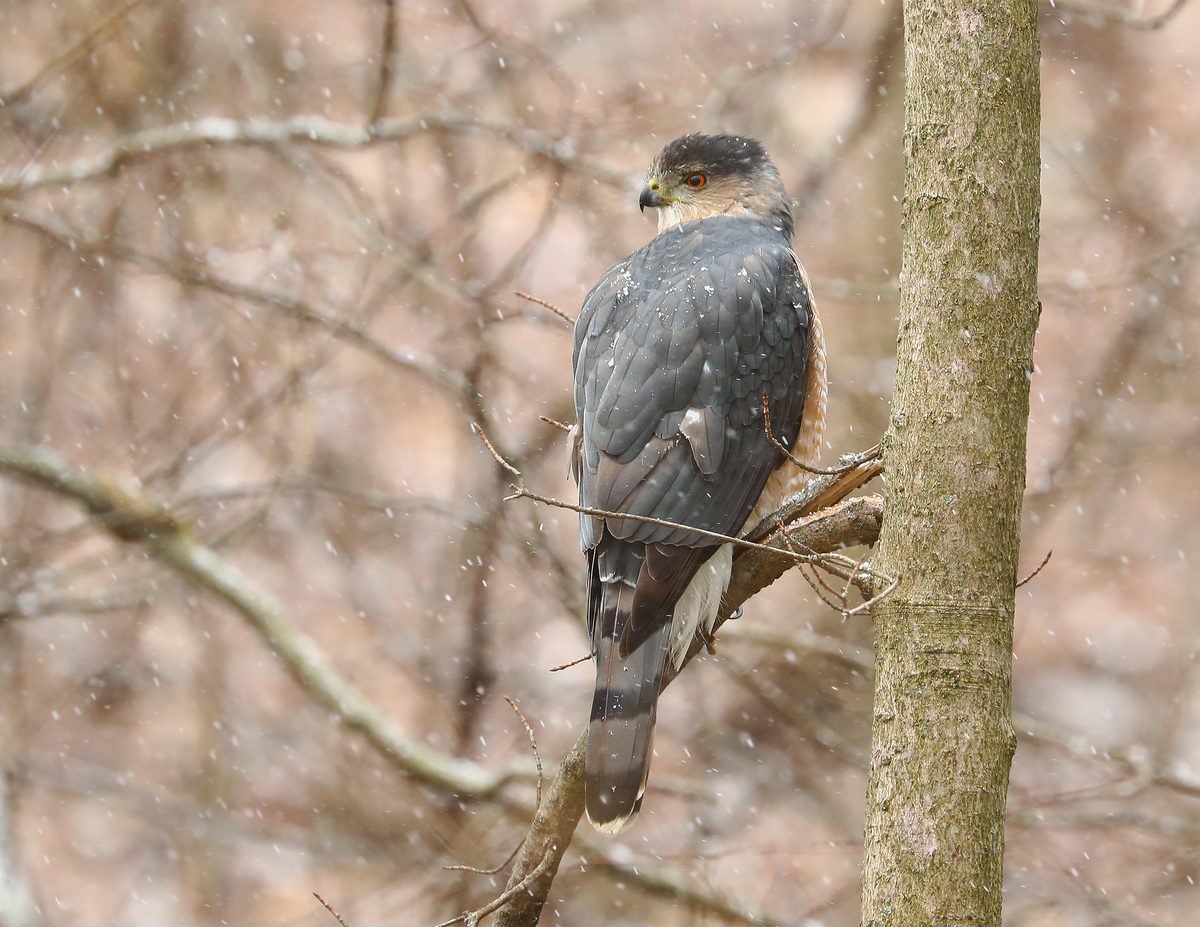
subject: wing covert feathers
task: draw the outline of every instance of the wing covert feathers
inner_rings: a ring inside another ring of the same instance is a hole
[[[774,435],[808,462],[819,454],[826,402],[824,343],[802,267],[781,230],[757,219],[721,216],[686,223],[666,231],[608,271],[587,297],[576,324],[574,351],[577,430],[572,437],[572,464],[582,506],[629,515],[647,516],[729,535],[741,533],[751,515],[769,502],[773,511],[799,472],[767,441],[762,395],[767,394]],[[588,558],[587,616],[597,674],[586,756],[586,806],[589,819],[603,833],[618,833],[638,814],[647,781],[659,689],[668,656],[678,666],[698,628],[709,633],[729,578],[732,551],[688,530],[621,518],[580,516],[580,540]]]

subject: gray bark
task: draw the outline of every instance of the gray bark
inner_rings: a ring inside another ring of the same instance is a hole
[[[905,0],[905,155],[904,236],[897,374],[891,422],[884,440],[886,514],[874,567],[900,583],[875,609],[876,681],[862,892],[864,925],[1000,925],[1005,803],[1015,739],[1011,723],[1011,646],[1033,343],[1038,317],[1037,281],[1039,188],[1039,53],[1036,3],[1031,0]]]

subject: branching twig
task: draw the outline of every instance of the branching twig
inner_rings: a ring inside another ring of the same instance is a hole
[[[519,852],[524,842],[522,839],[516,846],[507,858],[500,864],[494,868],[486,870],[464,865],[448,865],[442,866],[443,870],[452,871],[460,871],[469,872],[475,874],[492,876],[499,873],[508,867]],[[539,778],[539,791],[541,782]]]
[[[892,593],[899,584],[900,578],[892,578],[889,583],[882,591],[844,613],[844,617],[848,618],[852,616],[869,612],[874,605]],[[877,576],[873,572],[871,576]]]
[[[135,489],[84,473],[43,448],[0,447],[0,471],[16,474],[84,505],[101,525],[122,541],[144,543],[154,557],[232,606],[243,617],[301,685],[340,719],[346,727],[359,732],[391,762],[416,780],[461,798],[480,799],[496,795],[506,784],[524,773],[515,765],[493,771],[465,759],[444,755],[413,739],[338,671],[314,641],[289,622],[280,605],[193,535],[169,509],[147,498]]]
[[[481,920],[501,907],[514,897],[527,890],[529,886],[547,870],[553,861],[553,857],[547,854],[542,859],[536,867],[518,883],[507,889],[499,896],[478,910],[465,913],[447,921],[440,923],[436,927],[450,927],[455,924],[462,923],[470,927],[477,927]]]
[[[526,729],[531,744],[531,748],[537,771],[537,782],[535,806],[541,806],[543,779],[543,769],[534,733],[529,723],[517,705],[511,698],[504,696],[505,700],[517,715]],[[492,869],[486,870],[463,865],[447,865],[442,868],[446,870],[465,871],[482,875],[494,875],[507,868],[520,851],[524,843],[523,838],[506,859],[499,865]]]
[[[834,610],[840,612],[844,620],[852,616],[869,611],[869,607],[893,591],[899,581],[863,568],[867,551],[847,570],[843,570],[845,558],[839,560],[822,558],[798,565],[800,573],[822,602]],[[874,589],[874,579],[880,579],[890,582],[885,590],[852,608],[848,608],[849,586],[854,585],[865,591]],[[846,585],[843,592],[832,589],[821,577],[817,570],[819,566],[845,580]],[[790,549],[795,552],[790,529],[776,516],[779,533],[787,543]],[[812,567],[815,578],[810,578],[803,568],[806,564]],[[839,601],[829,600],[822,591],[822,587]]]
[[[517,715],[526,729],[531,745],[532,753],[536,764],[537,774],[536,804],[540,806],[542,798],[543,774],[543,769],[534,733],[529,723],[517,705],[511,698],[504,696],[505,700]]]
[[[130,161],[185,148],[230,146],[272,148],[289,144],[307,144],[347,150],[354,150],[438,131],[485,134],[499,137],[572,171],[622,188],[627,184],[628,173],[574,155],[575,146],[504,121],[457,114],[429,114],[405,119],[385,118],[366,126],[335,122],[318,116],[298,116],[283,120],[256,118],[245,120],[209,117],[144,130],[123,137],[103,152],[60,166],[31,165],[23,170],[0,173],[0,196],[52,186],[63,186],[108,177]]]
[[[819,468],[801,461],[774,437],[771,422],[768,394],[764,390],[763,397],[765,426],[769,442],[794,465],[803,471],[820,475],[837,475],[851,471],[865,463],[880,458],[880,444],[856,455],[846,455],[841,458],[838,466],[831,468]]]
[[[618,512],[577,505],[533,492],[526,487],[522,473],[499,454],[483,430],[472,425],[493,458],[517,479],[512,492],[503,501],[512,501],[521,498],[599,518],[633,521],[682,531],[719,542],[751,549],[790,554],[796,562],[812,563],[843,562],[842,566],[854,564],[849,559],[836,554],[810,554],[752,541],[655,517]]]
[[[836,603],[826,598],[820,586],[828,587],[813,567],[814,576],[810,577],[804,568],[806,564],[798,564],[798,569],[802,577],[822,602],[836,611],[843,611]],[[795,551],[795,546],[786,526],[777,516],[775,520],[779,534],[791,550]]]

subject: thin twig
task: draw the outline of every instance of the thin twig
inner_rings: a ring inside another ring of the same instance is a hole
[[[331,905],[327,902],[317,893],[313,892],[314,897],[331,913],[342,927],[348,927],[347,923]]]
[[[574,426],[563,423],[544,415],[539,415],[538,418],[544,422],[565,431],[570,432]]]
[[[499,454],[483,430],[473,423],[472,428],[479,436],[494,459],[515,477],[516,481],[504,502],[523,498],[597,518],[633,521],[676,530],[745,548],[765,551],[775,555],[784,554],[798,563],[818,564],[840,578],[857,577],[859,572],[866,575],[868,584],[871,578],[889,582],[891,578],[857,567],[856,561],[837,553],[805,553],[768,544],[760,543],[672,521],[646,516],[610,511],[577,505],[533,492],[526,487],[522,473]],[[862,466],[863,460],[854,466]]]
[[[890,584],[881,592],[857,606],[846,611],[843,617],[846,618],[867,612],[877,603],[892,593],[899,584],[900,579],[898,577],[891,580]],[[872,572],[870,575],[873,576],[879,575]]]
[[[521,720],[529,737],[538,775],[537,780],[536,803],[539,807],[542,799],[543,769],[534,733],[529,723],[517,705],[511,698],[504,696],[505,700]]]
[[[524,837],[505,860],[495,868],[486,870],[464,865],[448,865],[442,866],[443,870],[452,871],[463,871],[475,874],[491,876],[497,874],[507,868],[520,851],[524,843]]]
[[[814,576],[821,586],[842,603],[838,608],[839,612],[845,607],[845,596],[834,589],[827,583],[814,566],[813,571]],[[840,574],[835,574],[841,579],[847,578]],[[851,572],[850,576],[854,576],[853,572]]]
[[[44,65],[37,73],[22,85],[0,96],[0,110],[5,110],[23,101],[34,93],[38,86],[49,81],[67,69],[74,60],[93,46],[108,29],[117,24],[145,0],[131,0],[97,21],[89,30],[67,49]]]
[[[584,656],[564,664],[551,668],[548,672],[558,672],[592,659],[591,653]]]
[[[853,582],[854,576],[858,574],[869,553],[869,550],[865,550],[852,570],[850,576],[846,578],[845,588],[840,597],[843,604],[843,621],[850,615],[845,605],[847,604],[849,595],[849,590]]]
[[[397,33],[399,25],[398,20],[397,0],[383,0],[385,11],[385,19],[382,32],[382,45],[380,53],[381,58],[378,75],[378,85],[376,89],[376,95],[369,119],[370,126],[374,126],[386,115],[393,77],[394,60],[396,55]]]
[[[520,482],[521,487],[523,487],[523,477],[520,471],[501,456],[492,444],[483,429],[479,427],[476,423],[472,423],[472,428],[478,435],[493,458],[503,467],[517,478]]]
[[[144,544],[153,557],[231,606],[246,620],[272,654],[281,661],[303,689],[332,712],[347,729],[359,732],[392,763],[417,781],[465,799],[497,798],[510,782],[525,775],[517,763],[493,771],[467,759],[442,754],[411,736],[338,671],[327,655],[288,619],[281,605],[195,537],[171,510],[132,487],[83,472],[45,448],[0,446],[0,472],[18,475],[84,505],[96,521],[122,541]]]
[[[877,445],[859,454],[841,458],[844,462],[833,468],[821,468],[810,465],[801,461],[775,438],[771,424],[768,394],[763,390],[764,418],[768,439],[775,448],[785,455],[788,460],[797,467],[806,472],[822,475],[837,475],[851,471],[865,463],[879,457],[880,446]]]
[[[841,606],[827,599],[817,584],[819,581],[821,586],[828,588],[813,566],[814,578],[810,577],[804,569],[805,564],[800,564],[798,568],[801,575],[813,590],[821,601],[836,611],[844,611],[844,599]],[[781,519],[776,516],[774,520],[778,528],[778,532],[790,549],[796,550],[792,537]]]
[[[1035,570],[1016,584],[1015,589],[1019,589],[1037,576],[1048,563],[1051,558],[1053,552],[1051,548],[1045,556],[1043,560]]]
[[[499,908],[512,898],[524,891],[547,869],[553,858],[550,854],[546,854],[535,868],[516,885],[508,889],[495,899],[476,911],[468,912],[437,925],[437,927],[451,927],[455,924],[463,923],[470,927],[476,927],[482,919]]]
[[[827,599],[822,591],[821,586],[825,586],[814,566],[813,569],[813,576],[810,576],[804,568],[807,564],[799,564],[798,569],[801,576],[822,602],[835,611],[840,613],[844,611],[844,603],[840,605],[833,601]]]
[[[519,291],[514,291],[515,295],[537,304],[546,308],[573,326],[576,324],[576,320],[552,304],[535,296]]]

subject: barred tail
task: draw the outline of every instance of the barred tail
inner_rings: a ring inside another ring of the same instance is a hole
[[[618,834],[631,823],[640,809],[649,771],[658,696],[669,642],[671,624],[667,620],[643,644],[623,660],[619,656],[617,643],[611,636],[599,635],[597,660],[597,680],[588,734],[586,758],[586,808],[589,821],[603,834]],[[612,593],[633,591],[618,584]]]

